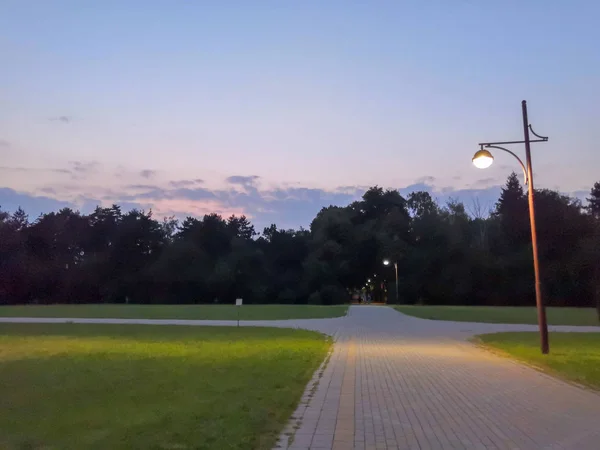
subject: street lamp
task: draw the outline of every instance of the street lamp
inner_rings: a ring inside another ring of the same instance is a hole
[[[398,267],[397,262],[394,262],[395,274],[395,282],[396,302],[400,303],[399,302],[399,298],[398,283]],[[388,259],[384,259],[382,263],[386,266],[390,265],[390,261]]]
[[[535,142],[547,142],[548,138],[539,135],[535,133],[528,121],[527,108],[526,100],[522,100],[522,108],[524,137],[523,141],[488,142],[479,144],[480,150],[476,152],[472,160],[474,165],[478,168],[487,168],[493,163],[494,159],[488,148],[500,149],[512,155],[519,163],[523,171],[526,185],[528,185],[528,195],[529,213],[532,241],[533,260],[535,279],[536,303],[541,344],[541,350],[543,354],[549,353],[548,331],[545,307],[543,299],[539,263],[536,226],[535,221],[535,209],[533,176],[530,143]],[[508,145],[510,144],[525,144],[526,165],[515,153],[499,145]],[[539,139],[530,139],[530,132]]]
[[[474,165],[478,168],[483,169],[488,168],[493,163],[494,159],[491,153],[487,150],[482,148],[476,152],[472,160]]]

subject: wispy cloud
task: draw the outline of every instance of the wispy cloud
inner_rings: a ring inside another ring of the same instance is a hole
[[[140,190],[155,190],[160,189],[160,187],[156,185],[140,184],[133,184],[125,186],[127,189]]]
[[[72,172],[68,169],[56,168],[42,168],[22,167],[4,166],[0,166],[0,171],[17,172],[46,172],[66,174],[70,174]]]
[[[79,181],[87,179],[97,173],[101,166],[99,162],[93,161],[70,161],[69,164],[70,168],[69,172],[71,173],[73,180],[79,180]]]
[[[59,210],[65,207],[71,207],[72,205],[68,202],[57,200],[53,198],[45,196],[37,196],[26,193],[21,193],[9,188],[0,188],[0,205],[4,211],[14,211],[21,206],[31,217],[35,217],[41,213]]]
[[[94,172],[99,169],[100,165],[98,162],[94,161],[85,162],[81,161],[70,161],[70,163],[72,170],[80,174],[85,174],[89,173]]]
[[[11,146],[10,142],[6,140],[2,139],[0,139],[0,148],[10,148]]]
[[[251,186],[261,177],[255,175],[251,176],[241,176],[237,175],[235,176],[231,176],[226,179],[227,182],[231,184],[236,184],[244,186]]]
[[[147,179],[153,178],[156,174],[156,171],[147,169],[139,172],[140,176]]]
[[[273,223],[285,228],[307,227],[322,207],[332,205],[344,206],[360,198],[368,187],[348,185],[332,189],[320,189],[297,184],[273,186],[259,185],[257,176],[232,176],[225,178],[226,184],[221,188],[212,188],[193,180],[160,180],[157,176],[152,183],[124,183],[119,185],[117,176],[112,177],[113,183],[108,187],[97,180],[98,173],[94,178],[81,177],[65,184],[47,185],[28,193],[11,190],[3,192],[4,198],[0,197],[0,204],[20,205],[33,216],[49,209],[36,210],[35,207],[68,206],[88,213],[97,205],[107,206],[113,203],[121,204],[124,210],[132,208],[152,209],[158,217],[174,215],[181,218],[189,215],[198,216],[214,212],[224,215],[244,214],[250,218],[258,229]],[[427,191],[442,204],[454,197],[470,205],[476,197],[482,205],[496,203],[501,186],[484,186],[480,188],[458,189],[451,187],[435,187],[433,177],[421,177],[414,184],[398,189],[404,197],[415,191]],[[73,172],[85,174],[95,169],[95,164],[72,163]],[[123,177],[129,181],[134,174],[143,179],[140,171],[131,171],[132,176]],[[34,193],[47,195],[42,200]]]
[[[59,122],[66,124],[70,123],[72,121],[72,117],[64,115],[60,116],[54,117],[49,118],[50,121],[54,121]]]
[[[502,180],[497,178],[491,177],[487,178],[480,179],[474,182],[471,186],[474,187],[486,187],[492,185],[497,185],[502,183]]]
[[[433,184],[436,180],[436,178],[432,176],[424,176],[416,180],[416,183],[422,183]]]
[[[169,182],[169,185],[174,188],[182,188],[194,186],[199,184],[203,184],[205,182],[201,179],[195,179],[193,180],[174,180]]]

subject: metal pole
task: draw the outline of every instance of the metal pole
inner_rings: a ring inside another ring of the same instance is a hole
[[[397,262],[394,263],[395,271],[395,281],[396,299],[396,304],[399,304],[399,299],[398,280],[398,269]]]
[[[533,258],[535,279],[536,302],[538,318],[538,323],[541,341],[541,348],[542,354],[548,354],[549,350],[548,331],[545,307],[543,299],[540,273],[535,216],[534,185],[530,145],[529,127],[526,101],[522,100],[522,108],[524,132],[528,181],[528,193],[529,213],[531,230]]]

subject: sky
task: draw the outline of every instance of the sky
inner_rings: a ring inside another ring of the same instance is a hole
[[[532,144],[536,186],[583,197],[600,177],[600,154],[597,135],[600,116],[600,3],[594,0],[528,0],[524,1],[458,0],[301,0],[178,1],[136,0],[0,0],[0,207],[6,211],[22,206],[31,216],[67,206],[87,212],[99,205],[121,204],[125,208],[152,209],[156,217],[218,214],[246,214],[257,226],[306,227],[322,206],[349,204],[373,184],[405,193],[425,189],[441,201],[456,197],[470,206],[476,197],[484,207],[492,207],[506,176],[520,168],[509,154],[495,154],[495,164],[487,170],[475,169],[470,161],[479,141],[522,140],[521,100],[528,100],[530,122],[538,134],[549,136],[548,143]],[[523,145],[511,149],[523,156]]]

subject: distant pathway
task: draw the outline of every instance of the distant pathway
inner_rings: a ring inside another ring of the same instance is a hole
[[[308,386],[301,403],[280,440],[279,447],[291,450],[412,449],[554,449],[597,450],[600,446],[600,395],[558,380],[527,367],[484,351],[465,341],[471,335],[504,331],[537,331],[537,326],[484,324],[432,321],[409,317],[390,308],[364,305],[351,307],[347,316],[342,318],[269,321],[241,321],[240,326],[269,326],[312,329],[334,336],[336,343],[329,361]],[[59,323],[65,322],[168,325],[235,326],[238,322],[184,320],[0,318],[0,322]],[[556,331],[600,331],[600,327],[550,327]]]

